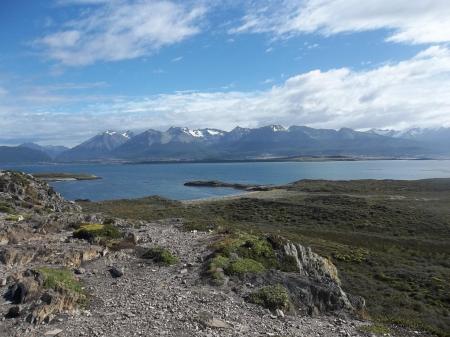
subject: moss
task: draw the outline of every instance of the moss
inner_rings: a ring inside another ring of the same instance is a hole
[[[275,310],[278,309],[287,310],[290,308],[291,304],[289,293],[287,289],[283,286],[279,284],[272,286],[266,286],[250,294],[248,298],[248,301],[262,306],[271,310]]]
[[[78,229],[73,232],[73,236],[76,238],[83,239],[90,241],[94,241],[97,239],[118,239],[122,237],[122,234],[117,227],[109,224],[82,224]]]
[[[206,221],[188,221],[183,224],[183,229],[186,231],[191,231],[195,230],[203,232],[207,232],[211,230],[215,230],[217,228],[217,224],[213,223],[210,222],[205,220]]]
[[[10,214],[14,212],[13,208],[8,203],[4,202],[0,202],[0,213],[5,213]]]
[[[177,263],[179,259],[178,258],[178,257],[172,254],[168,249],[160,247],[155,247],[147,250],[142,256],[143,258],[152,260],[156,263],[163,265],[169,266]]]
[[[288,255],[284,255],[280,260],[279,268],[281,271],[288,272],[297,272],[299,271],[299,267],[297,263],[297,261],[294,256]]]
[[[263,264],[259,262],[252,259],[246,258],[238,258],[237,260],[233,261],[227,266],[225,270],[227,274],[234,275],[242,275],[250,273],[260,273],[265,271],[266,269]]]
[[[362,332],[363,332],[380,336],[387,335],[391,333],[391,331],[389,327],[383,324],[377,323],[376,324],[368,325],[363,326],[358,329]]]
[[[9,215],[4,219],[7,221],[14,221],[16,222],[21,221],[25,218],[21,215],[15,215],[11,214]]]
[[[360,248],[346,248],[348,249],[343,249],[338,251],[334,251],[332,255],[334,259],[339,260],[345,262],[361,263],[367,260],[369,253],[370,252],[366,249]]]
[[[224,280],[224,271],[229,267],[230,263],[230,259],[226,257],[221,255],[218,255],[213,258],[210,261],[208,265],[208,271],[207,269],[208,274],[212,279],[214,281],[219,284],[221,284]]]
[[[71,271],[65,268],[53,268],[43,267],[36,270],[43,276],[44,282],[44,287],[48,289],[52,289],[59,292],[64,292],[74,296],[78,298],[78,303],[82,304],[86,302],[87,297],[80,282],[75,278]]]
[[[277,267],[278,263],[275,252],[272,246],[269,242],[266,237],[253,235],[241,232],[232,236],[229,236],[215,244],[214,247],[219,254],[228,257],[234,254],[241,258],[250,259],[264,265],[266,268]]]

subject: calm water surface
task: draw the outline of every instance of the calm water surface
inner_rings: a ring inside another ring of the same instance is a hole
[[[264,184],[281,184],[303,179],[319,179],[342,180],[371,178],[376,179],[414,179],[437,178],[450,178],[450,161],[431,160],[417,161],[399,160],[397,161],[366,161],[344,162],[306,162],[226,163],[147,164],[132,165],[110,164],[65,164],[4,166],[0,168],[15,169],[30,173],[39,172],[56,172],[87,173],[99,176],[104,179],[92,181],[75,181],[51,183],[58,192],[68,199],[84,199],[99,200],[142,197],[152,195],[159,195],[173,199],[184,200],[238,194],[236,190],[224,188],[199,188],[182,186],[188,180],[218,180],[229,182]]]

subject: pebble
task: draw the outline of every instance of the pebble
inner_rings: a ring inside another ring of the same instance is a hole
[[[43,334],[46,336],[54,336],[58,335],[62,332],[64,331],[61,329],[54,329],[49,331],[48,331]]]

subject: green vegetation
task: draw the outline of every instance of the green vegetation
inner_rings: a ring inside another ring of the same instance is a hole
[[[149,249],[144,253],[142,257],[146,259],[150,259],[159,264],[168,266],[176,264],[179,260],[177,256],[173,255],[168,249],[160,247],[155,247]]]
[[[14,171],[10,171],[8,170],[4,172],[7,172],[12,175],[11,176],[14,182],[22,186],[22,187],[26,187],[30,184],[29,180],[26,176],[26,174]]]
[[[81,304],[86,301],[86,295],[80,282],[76,279],[71,271],[67,269],[63,268],[59,269],[46,267],[42,267],[37,270],[42,276],[44,280],[44,287],[48,289],[52,289],[59,292],[63,292],[69,295],[77,298],[77,302]]]
[[[283,286],[279,284],[272,286],[265,286],[254,292],[249,295],[248,301],[262,306],[271,310],[281,309],[284,310],[289,310],[291,303],[287,289]]]
[[[234,275],[243,275],[249,273],[259,273],[265,271],[266,269],[263,264],[259,262],[252,259],[246,258],[238,258],[237,260],[233,261],[231,261],[227,268],[225,270],[227,274]]]
[[[151,220],[170,218],[184,218],[191,228],[217,229],[229,233],[249,232],[250,236],[261,237],[261,233],[279,235],[312,247],[314,251],[331,259],[338,269],[344,291],[365,297],[369,315],[380,322],[401,324],[418,329],[424,329],[442,336],[450,336],[450,205],[450,179],[433,179],[418,181],[377,181],[373,180],[351,181],[303,181],[286,186],[285,190],[261,192],[240,198],[186,203],[155,197],[81,204],[86,211],[99,212],[118,217]],[[249,258],[269,268],[275,262],[265,244],[260,241],[251,239],[250,249],[241,247],[247,241],[232,234],[227,247],[216,246],[219,258],[212,259],[208,271],[213,276],[221,277],[230,262],[230,251],[237,251],[240,258]],[[287,266],[293,268],[292,261],[284,261]],[[272,247],[277,243],[268,238]]]
[[[13,213],[14,211],[10,204],[5,202],[0,201],[0,213],[4,213],[9,214]]]
[[[12,221],[16,222],[20,221],[24,219],[24,217],[20,215],[11,214],[9,215],[4,219],[7,221]]]
[[[79,173],[81,174],[75,173],[57,173],[51,172],[53,173],[33,173],[33,177],[49,181],[66,180],[92,180],[101,179],[101,178],[94,175]]]
[[[81,224],[80,227],[73,232],[73,236],[76,238],[82,239],[90,241],[109,240],[120,239],[122,236],[122,234],[118,228],[112,225],[108,224]]]
[[[363,326],[360,329],[361,332],[369,333],[370,334],[374,334],[378,336],[382,336],[390,334],[391,332],[390,328],[387,326],[386,325],[377,323],[378,324],[375,324]]]

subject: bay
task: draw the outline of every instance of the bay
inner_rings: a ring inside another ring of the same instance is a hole
[[[217,180],[228,182],[250,184],[283,184],[302,179],[319,179],[340,180],[363,179],[405,179],[410,180],[432,178],[450,178],[450,161],[444,160],[373,160],[369,161],[337,161],[315,162],[250,162],[228,163],[196,163],[144,164],[57,164],[35,165],[3,165],[0,169],[13,169],[29,173],[46,172],[61,172],[94,174],[102,178],[101,180],[52,182],[51,185],[67,199],[89,199],[94,201],[114,199],[135,198],[156,195],[179,200],[197,199],[239,194],[237,190],[226,188],[186,187],[184,183],[191,180]]]

